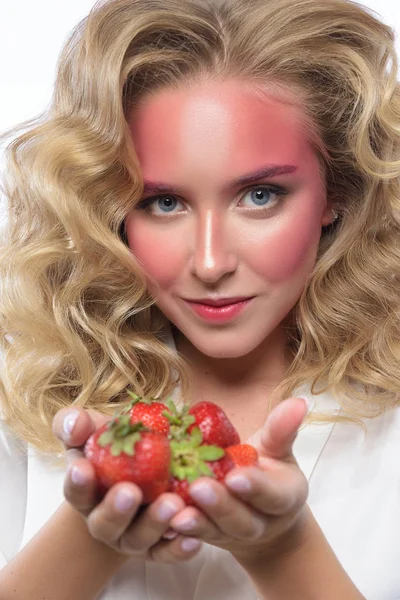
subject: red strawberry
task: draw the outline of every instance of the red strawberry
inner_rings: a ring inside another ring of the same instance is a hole
[[[252,445],[248,444],[238,444],[225,448],[226,453],[232,460],[236,466],[247,466],[258,465],[258,454],[256,449]]]
[[[140,423],[131,424],[129,415],[123,415],[114,419],[97,430],[90,436],[85,445],[84,450],[85,455],[93,463],[100,488],[109,488],[117,482],[126,481],[132,482],[139,486],[143,493],[143,504],[150,503],[168,488],[170,472],[171,452],[169,441],[167,437],[157,432],[150,431]]]
[[[165,403],[154,398],[142,398],[127,389],[128,394],[132,397],[132,401],[122,413],[131,415],[131,423],[141,422],[150,429],[164,434],[173,439],[182,439],[187,432],[187,427],[195,421],[194,416],[188,415],[188,407],[186,406],[182,409],[178,410],[172,399],[167,399]]]
[[[180,441],[171,441],[171,449],[172,453],[171,466],[171,475],[168,490],[181,496],[187,505],[196,505],[189,493],[189,487],[191,483],[202,476],[207,476],[215,478],[219,481],[223,481],[227,473],[235,466],[233,462],[223,449],[214,445],[208,445],[202,444],[202,435],[198,427],[194,427],[191,434]]]
[[[238,433],[223,410],[213,402],[203,401],[192,406],[189,410],[189,414],[195,417],[195,423],[188,428],[189,433],[197,426],[201,431],[203,438],[203,443],[216,445],[223,448],[233,445],[240,444],[240,438]]]
[[[127,390],[128,394],[134,399],[123,412],[130,415],[130,420],[131,424],[140,422],[153,431],[156,431],[165,435],[168,435],[170,428],[170,422],[164,413],[169,409],[163,402],[159,402],[155,399],[142,398]]]

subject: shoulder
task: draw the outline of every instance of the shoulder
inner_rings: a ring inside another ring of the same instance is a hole
[[[353,422],[336,422],[329,429],[329,434],[317,460],[316,468],[314,474],[314,483],[316,487],[341,486],[348,492],[352,490],[358,493],[363,490],[365,494],[371,495],[373,491],[380,490],[389,487],[400,491],[400,469],[398,457],[400,453],[400,406],[386,410],[378,416],[361,419],[365,428]]]
[[[400,405],[387,410],[378,417],[366,420],[366,432],[364,442],[365,449],[368,455],[373,455],[379,457],[379,461],[383,463],[387,466],[389,478],[393,477],[393,473],[398,473],[400,478],[399,454],[400,456]],[[378,465],[378,457],[377,459],[377,467]]]
[[[317,483],[327,484],[327,479],[332,482],[336,480],[349,482],[365,477],[365,485],[372,485],[379,478],[380,482],[397,474],[400,480],[400,470],[397,457],[400,453],[400,406],[384,410],[381,414],[369,417],[359,417],[361,424],[340,418],[350,416],[342,408],[340,403],[329,391],[320,395],[305,394],[310,402],[312,422],[301,429],[294,445],[295,456],[303,471],[316,487]],[[370,476],[371,469],[379,472],[372,480]],[[322,416],[327,419],[323,422],[317,420]],[[324,475],[329,472],[329,479]]]
[[[347,440],[347,446],[354,446],[355,450],[362,451],[366,456],[375,455],[386,455],[388,459],[393,452],[399,453],[400,447],[400,406],[396,406],[388,409],[378,415],[362,419],[364,430],[358,425],[351,423],[343,423],[335,428],[334,437],[343,443]]]

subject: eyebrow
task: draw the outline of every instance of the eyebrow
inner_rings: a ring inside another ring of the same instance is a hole
[[[281,175],[290,174],[297,170],[297,166],[293,165],[267,165],[255,171],[246,174],[232,181],[226,188],[228,190],[254,182],[261,179],[270,178]],[[184,189],[159,182],[145,180],[144,185],[144,193],[163,193],[167,192],[171,193],[182,194]]]

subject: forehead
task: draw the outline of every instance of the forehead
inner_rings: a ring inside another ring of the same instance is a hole
[[[244,84],[237,80],[225,81],[209,81],[193,84],[189,87],[166,88],[143,97],[127,117],[137,155],[143,168],[151,168],[152,164],[165,164],[182,157],[188,167],[206,158],[218,168],[226,168],[228,160],[231,171],[244,169],[243,160],[252,166],[261,160],[273,163],[298,161],[313,153],[307,120],[299,107],[285,99],[278,99],[267,92],[261,93],[259,87]]]

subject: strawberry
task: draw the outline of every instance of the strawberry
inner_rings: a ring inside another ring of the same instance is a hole
[[[170,421],[164,414],[168,407],[163,402],[159,402],[155,399],[142,398],[127,390],[128,394],[132,397],[132,400],[127,408],[123,412],[123,414],[129,414],[131,424],[140,422],[153,431],[156,431],[165,435],[168,435],[170,428]]]
[[[193,427],[191,433],[179,441],[175,440],[171,440],[171,449],[172,453],[171,466],[171,475],[168,490],[181,496],[187,505],[196,505],[189,493],[189,487],[191,483],[202,476],[207,476],[215,478],[219,481],[223,481],[226,475],[235,465],[229,456],[227,456],[224,449],[214,445],[207,445],[202,443],[202,435],[199,427]]]
[[[203,443],[216,445],[223,448],[233,445],[240,444],[240,438],[238,433],[223,410],[213,402],[203,401],[194,405],[189,409],[188,413],[195,417],[195,423],[188,428],[189,433],[197,426],[201,431],[203,438]]]
[[[231,446],[225,448],[225,453],[229,456],[236,466],[247,466],[258,465],[258,454],[256,449],[252,445],[248,444],[239,444]]]
[[[168,488],[170,473],[171,451],[168,438],[158,432],[151,431],[140,423],[131,424],[129,415],[122,415],[107,423],[93,433],[88,439],[84,448],[85,455],[93,464],[99,484],[100,489],[109,488],[117,482],[126,481],[132,482],[141,488],[143,495],[143,504],[150,503]]]
[[[154,398],[143,398],[138,396],[129,390],[126,391],[132,397],[132,401],[122,413],[131,415],[131,423],[141,422],[147,427],[154,431],[157,431],[166,435],[171,439],[182,439],[187,432],[188,426],[195,422],[194,416],[188,415],[188,407],[178,410],[172,399],[168,399],[165,403]]]

